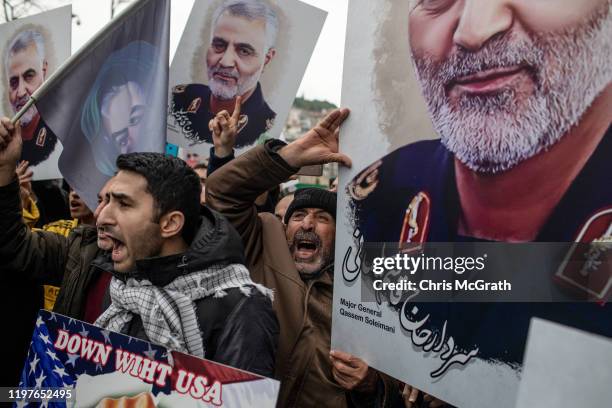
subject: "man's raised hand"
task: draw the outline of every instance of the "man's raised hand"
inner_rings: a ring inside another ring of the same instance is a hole
[[[296,140],[279,150],[280,156],[291,166],[295,168],[300,168],[304,166],[323,164],[334,162],[341,163],[348,167],[352,165],[349,157],[343,154],[338,152],[338,139],[340,126],[349,115],[349,110],[345,108],[335,110],[330,113],[313,128]]]
[[[212,136],[215,154],[218,157],[224,157],[228,156],[232,153],[236,138],[242,124],[240,118],[242,98],[243,97],[239,96],[236,99],[235,106],[232,115],[231,115],[225,110],[220,111],[209,123],[209,128],[212,134]]]
[[[0,186],[4,186],[10,184],[15,177],[17,162],[21,156],[22,148],[21,127],[19,123],[13,124],[9,118],[3,117],[5,118],[0,119]]]

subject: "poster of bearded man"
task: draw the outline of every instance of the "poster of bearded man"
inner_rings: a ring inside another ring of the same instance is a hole
[[[612,338],[612,306],[583,302],[548,303],[458,302],[435,301],[419,302],[418,291],[402,290],[376,292],[373,243],[380,243],[386,252],[405,253],[411,248],[431,248],[438,244],[498,245],[506,249],[511,242],[526,246],[544,243],[611,243],[612,237],[612,0],[529,2],[517,0],[443,0],[385,1],[351,0],[349,10],[341,104],[353,110],[340,135],[340,150],[352,158],[353,166],[340,172],[335,264],[332,347],[356,354],[374,367],[440,399],[461,407],[515,407],[529,320],[535,316]],[[533,267],[536,278],[554,285],[559,281],[579,289],[581,284],[567,274],[558,258],[541,257],[538,269],[521,259],[500,259],[500,263],[516,266],[516,272]],[[610,263],[597,261],[589,266],[607,265],[602,291],[610,286]]]
[[[219,111],[226,110],[232,114],[237,96],[242,96],[241,113],[235,147],[239,153],[268,139],[280,137],[285,122],[326,17],[326,12],[296,0],[196,0],[171,65],[169,85],[168,142],[183,147],[205,159],[209,156],[212,139],[209,122]]]
[[[55,70],[63,62],[69,57],[71,50],[71,7],[67,6],[0,25],[0,54],[2,61],[0,68],[1,73],[0,87],[1,101],[0,110],[1,116],[12,117],[28,102],[30,96]],[[62,178],[57,165],[62,149],[61,143],[41,118],[36,108],[32,107],[21,118],[23,148],[21,160],[28,161],[36,180]]]

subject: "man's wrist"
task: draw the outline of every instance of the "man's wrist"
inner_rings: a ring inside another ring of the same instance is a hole
[[[368,394],[376,392],[379,379],[378,371],[370,368],[368,371],[367,375],[363,382],[355,389],[358,392]]]
[[[300,147],[297,141],[288,144],[280,149],[278,151],[279,156],[290,166],[294,168],[298,168],[298,169],[302,167],[301,158],[302,149]]]
[[[233,148],[229,147],[221,146],[214,146],[214,153],[217,158],[224,158],[230,156],[233,152]]]

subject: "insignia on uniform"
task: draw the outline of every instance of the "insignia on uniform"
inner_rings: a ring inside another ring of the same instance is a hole
[[[186,87],[185,85],[176,85],[173,89],[173,93],[183,93],[185,91]]]
[[[43,126],[40,130],[37,136],[36,141],[36,145],[42,147],[45,145],[46,135],[47,137],[47,131],[45,127]]]
[[[187,110],[188,113],[196,113],[200,107],[202,102],[202,98],[201,97],[197,97],[191,102]]]
[[[427,238],[430,220],[431,200],[428,194],[424,192],[419,192],[412,200],[406,210],[400,235],[399,245],[401,251],[411,251],[415,249],[420,249],[420,244],[424,243]],[[409,244],[417,244],[416,246]]]
[[[245,114],[241,114],[239,118],[239,120],[237,128],[237,133],[240,133],[248,123],[248,116]]]
[[[580,230],[572,247],[566,256],[556,274],[557,281],[576,291],[582,296],[586,295],[589,300],[604,302],[608,300],[612,294],[612,207],[607,209],[599,211],[590,217]]]
[[[265,131],[268,131],[273,127],[275,122],[275,118],[270,118],[266,120],[266,127]]]

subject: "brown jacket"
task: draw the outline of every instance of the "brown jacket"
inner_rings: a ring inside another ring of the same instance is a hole
[[[248,264],[253,280],[273,289],[275,293],[274,306],[280,325],[279,347],[276,362],[276,378],[282,381],[278,403],[278,407],[347,407],[364,401],[356,394],[352,394],[352,399],[332,378],[329,354],[331,337],[332,283],[333,267],[324,272],[316,279],[306,282],[301,279],[289,250],[283,225],[273,214],[267,213],[258,214],[254,203],[257,196],[286,180],[297,171],[286,163],[275,151],[279,146],[278,142],[273,141],[253,149],[215,171],[207,180],[206,204],[226,216],[242,236]],[[387,390],[387,380],[383,387]]]

